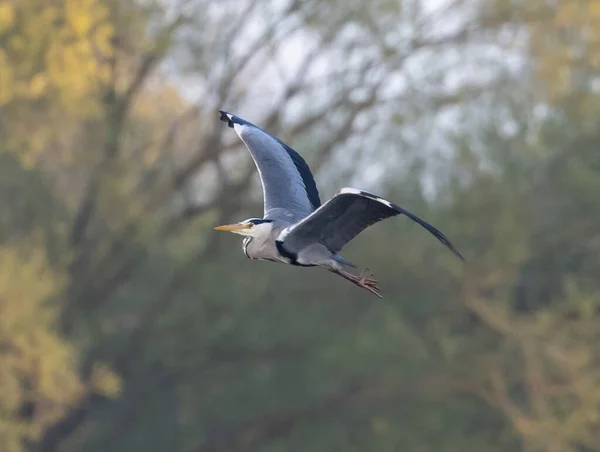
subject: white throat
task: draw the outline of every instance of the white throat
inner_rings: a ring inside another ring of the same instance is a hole
[[[257,224],[252,227],[253,228],[236,231],[233,232],[239,233],[238,234],[254,238],[258,241],[264,241],[268,239],[273,227],[273,223],[268,222],[266,223]]]

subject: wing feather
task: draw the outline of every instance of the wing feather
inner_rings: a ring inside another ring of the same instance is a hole
[[[299,154],[283,142],[257,126],[235,115],[219,110],[222,120],[235,130],[248,149],[254,161],[260,175],[263,188],[265,216],[274,209],[283,209],[294,214],[297,220],[309,214],[321,205],[318,190],[312,174],[307,164]]]
[[[298,223],[283,231],[279,238],[285,249],[292,253],[299,251],[307,245],[316,242],[323,244],[331,251],[337,253],[358,234],[370,226],[384,219],[403,214],[423,227],[461,259],[465,260],[460,253],[443,233],[433,226],[407,210],[371,193],[350,188],[344,188],[318,209]]]

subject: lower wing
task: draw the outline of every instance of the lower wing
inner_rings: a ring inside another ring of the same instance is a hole
[[[279,239],[284,247],[292,252],[302,249],[306,244],[318,242],[324,245],[333,252],[337,253],[358,234],[370,226],[384,219],[403,214],[426,229],[463,261],[464,258],[445,235],[436,228],[412,213],[380,197],[364,191],[351,188],[343,188],[335,196],[302,220],[283,232]]]

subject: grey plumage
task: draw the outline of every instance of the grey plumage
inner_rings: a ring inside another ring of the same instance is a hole
[[[320,266],[381,297],[377,281],[370,276],[356,276],[345,269],[355,266],[338,254],[348,242],[365,229],[381,220],[402,214],[421,225],[460,258],[464,258],[443,233],[414,214],[374,194],[351,188],[344,188],[322,206],[314,179],[307,164],[298,153],[277,138],[249,122],[229,113],[220,110],[222,120],[235,130],[250,152],[261,178],[264,200],[264,219],[253,218],[233,225],[218,226],[217,230],[226,230],[246,236],[243,243],[243,250],[248,258],[286,263],[301,266]]]
[[[320,199],[314,179],[305,161],[291,148],[279,140],[258,127],[236,116],[221,111],[221,120],[227,121],[229,126],[233,128],[249,150],[258,170],[263,187],[264,207],[264,217],[268,218],[270,213],[274,218],[284,213],[281,208],[299,220],[320,206]]]

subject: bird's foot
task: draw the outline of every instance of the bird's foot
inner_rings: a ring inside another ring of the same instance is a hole
[[[357,281],[358,285],[363,288],[367,290],[375,295],[380,298],[382,298],[379,286],[379,282],[375,279],[373,274],[366,268],[361,274]]]
[[[329,270],[334,273],[350,281],[356,285],[370,292],[375,295],[379,298],[382,298],[380,290],[377,281],[372,274],[365,275],[368,270],[361,272],[361,276],[357,276],[343,270],[330,268]]]

